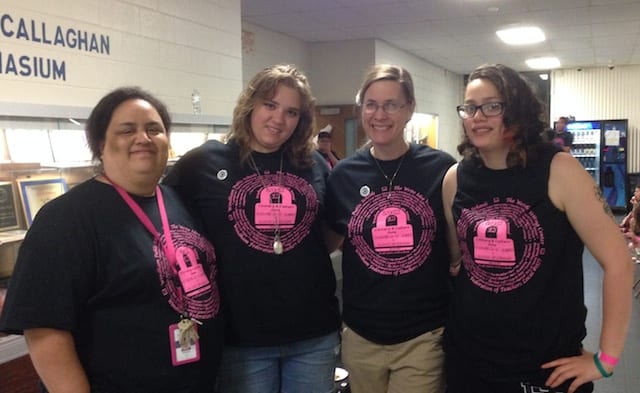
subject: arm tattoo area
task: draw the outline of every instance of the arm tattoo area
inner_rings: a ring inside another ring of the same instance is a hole
[[[602,203],[603,207],[605,213],[615,221],[615,218],[610,207],[606,201],[606,200],[599,186],[595,185],[594,188],[596,198]]]

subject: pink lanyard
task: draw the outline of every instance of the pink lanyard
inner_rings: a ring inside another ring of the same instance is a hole
[[[105,175],[103,175],[113,186],[137,217],[140,221],[153,236],[153,237],[160,242],[160,235],[148,216],[139,205],[122,187],[112,181]],[[172,240],[168,219],[161,190],[159,186],[156,186],[156,192],[158,208],[159,210],[166,241],[164,245],[165,254],[171,266],[176,266],[176,256],[175,247]]]

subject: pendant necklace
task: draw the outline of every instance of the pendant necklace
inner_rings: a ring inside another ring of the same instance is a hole
[[[272,246],[273,250],[276,255],[282,255],[284,248],[283,244],[281,240],[280,234],[279,211],[276,215],[274,212],[273,216],[275,224],[274,238]],[[254,169],[263,188],[266,189],[267,187],[263,178],[254,159],[252,154],[249,154],[249,160],[250,166]],[[280,166],[278,176],[278,186],[282,188],[283,158],[283,153],[281,153],[280,162]]]
[[[380,172],[388,182],[388,192],[387,199],[390,199],[393,183],[404,161],[406,156],[407,156],[410,149],[403,154],[399,163],[395,171],[391,177],[390,177],[385,173],[380,164],[378,159],[372,154],[371,155],[376,165]]]

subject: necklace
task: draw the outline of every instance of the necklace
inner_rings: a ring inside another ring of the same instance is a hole
[[[275,254],[280,256],[283,252],[284,248],[280,235],[280,229],[279,210],[277,213],[272,209],[275,225],[274,238],[272,247]],[[251,153],[249,156],[249,161],[250,165],[256,173],[258,178],[264,189],[268,188],[261,173]],[[283,159],[283,153],[281,153],[280,162],[280,166],[278,176],[278,186],[282,187]]]
[[[407,156],[410,149],[403,154],[399,163],[395,171],[391,177],[390,177],[385,173],[380,164],[378,159],[377,159],[371,154],[374,161],[376,165],[380,172],[388,182],[388,190],[387,199],[390,199],[393,183],[404,161],[406,156]]]

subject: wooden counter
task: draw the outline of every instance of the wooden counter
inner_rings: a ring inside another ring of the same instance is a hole
[[[29,356],[24,338],[20,336],[9,335],[0,338],[0,393],[40,393],[39,379],[34,369]]]

